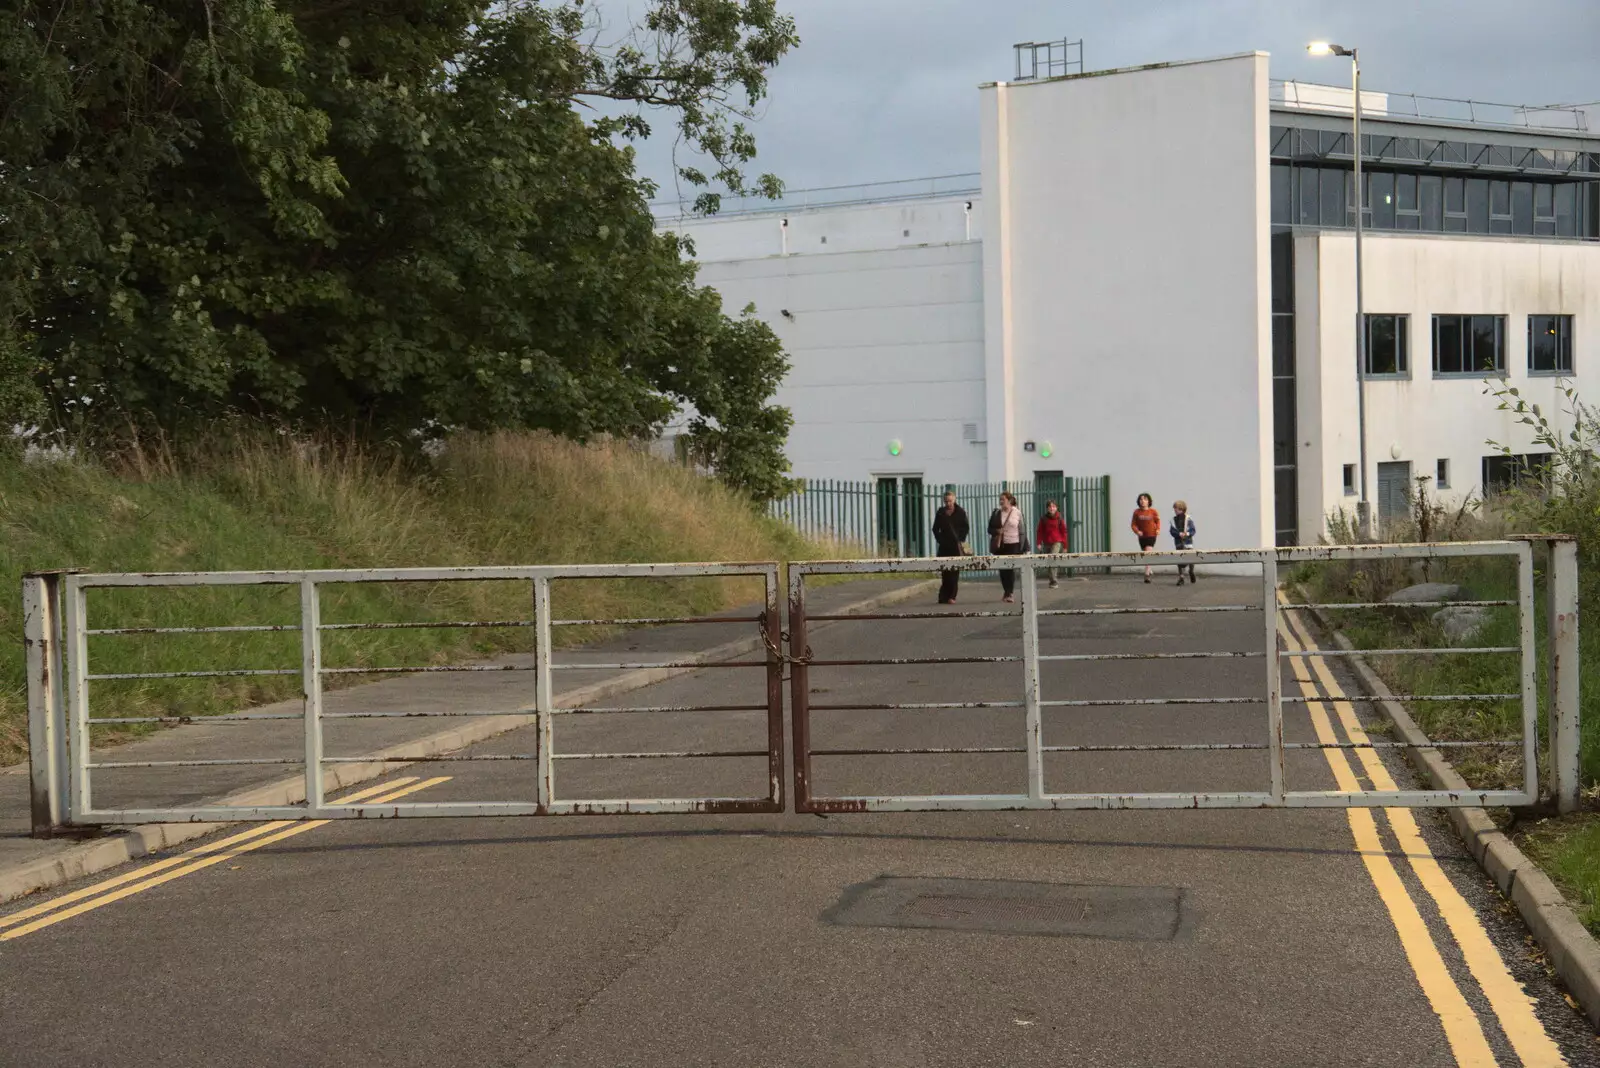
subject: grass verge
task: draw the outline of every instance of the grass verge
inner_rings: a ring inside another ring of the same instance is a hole
[[[270,436],[218,437],[200,446],[134,448],[113,459],[25,463],[17,456],[0,456],[0,582],[13,592],[0,598],[0,766],[24,758],[26,734],[26,690],[20,620],[20,575],[31,570],[71,566],[98,571],[241,570],[813,558],[828,553],[752,509],[719,484],[621,443],[583,446],[542,433],[459,436],[433,461],[410,461],[349,443]],[[326,589],[323,623],[527,620],[532,596],[523,582],[354,584]],[[139,627],[298,623],[298,592],[293,586],[92,591],[90,627]],[[138,673],[225,668],[299,668],[299,633],[100,636],[89,639],[96,673]],[[557,618],[703,614],[761,598],[759,582],[741,579],[563,581],[552,588]],[[330,631],[323,638],[329,667],[423,665],[530,649],[531,628]],[[298,679],[291,675],[96,682],[96,715],[206,715],[298,694]],[[567,645],[594,638],[595,628],[562,627],[556,639]]]

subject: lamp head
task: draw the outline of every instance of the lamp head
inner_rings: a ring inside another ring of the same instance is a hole
[[[1308,53],[1314,56],[1324,56],[1328,55],[1343,56],[1353,56],[1353,50],[1340,45],[1324,41],[1317,41],[1308,44],[1307,49]]]

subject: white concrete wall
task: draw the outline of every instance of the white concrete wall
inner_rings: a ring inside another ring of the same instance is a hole
[[[1377,508],[1377,463],[1394,459],[1411,461],[1413,474],[1433,473],[1437,458],[1450,460],[1451,487],[1439,496],[1452,501],[1480,492],[1481,458],[1494,452],[1485,441],[1503,442],[1518,452],[1533,451],[1531,432],[1485,394],[1485,378],[1434,378],[1432,370],[1432,315],[1437,314],[1505,314],[1508,382],[1552,415],[1565,404],[1556,378],[1529,375],[1527,368],[1527,315],[1536,314],[1574,315],[1574,385],[1581,395],[1600,392],[1585,385],[1600,378],[1600,245],[1507,238],[1463,238],[1368,232],[1364,244],[1364,283],[1367,312],[1410,315],[1409,380],[1368,380],[1366,391],[1369,495]],[[1301,540],[1315,541],[1330,510],[1341,505],[1353,512],[1356,498],[1344,495],[1342,465],[1357,463],[1359,451],[1355,372],[1354,239],[1350,233],[1325,232],[1296,238],[1296,317],[1301,456]]]
[[[1125,519],[1137,492],[1150,491],[1164,511],[1177,496],[1189,500],[1207,548],[1259,547],[1272,544],[1270,283],[1266,56],[1253,55],[1043,82],[983,88],[983,196],[990,479],[1028,477],[1036,468],[1112,476],[1114,548],[1134,546]],[[1046,462],[1022,447],[1025,441],[1051,441],[1056,453]]]
[[[886,474],[922,475],[940,481],[980,481],[984,477],[983,304],[980,245],[971,242],[869,251],[785,256],[703,263],[699,280],[721,292],[726,312],[736,315],[750,302],[781,339],[793,367],[775,399],[792,410],[795,421],[786,451],[797,477],[859,480]],[[894,439],[903,443],[900,456],[891,456],[887,446]],[[975,427],[978,444],[964,439],[966,425]]]
[[[763,258],[782,254],[801,255],[887,250],[981,239],[981,209],[976,195],[884,203],[798,209],[737,216],[663,220],[658,229],[682,233],[693,240],[696,259],[703,263]]]

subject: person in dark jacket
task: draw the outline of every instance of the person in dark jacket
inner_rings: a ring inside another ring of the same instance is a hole
[[[1197,527],[1188,511],[1186,502],[1178,499],[1173,506],[1174,512],[1169,531],[1173,539],[1175,548],[1179,550],[1192,549]],[[1178,576],[1177,585],[1182,586],[1185,582],[1185,566],[1188,570],[1188,579],[1191,584],[1195,582],[1195,567],[1192,563],[1188,565],[1180,563],[1178,567]]]
[[[938,557],[958,557],[970,554],[966,544],[970,530],[968,516],[964,510],[957,502],[954,492],[945,492],[943,500],[943,506],[936,511],[932,526]],[[954,604],[957,599],[960,570],[946,569],[942,573],[938,602],[942,604]]]

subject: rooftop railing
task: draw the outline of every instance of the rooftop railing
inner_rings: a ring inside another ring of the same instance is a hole
[[[1363,115],[1388,118],[1409,118],[1493,127],[1586,132],[1590,129],[1586,106],[1574,105],[1528,106],[1362,89]],[[1274,78],[1269,85],[1272,102],[1295,108],[1348,113],[1351,109],[1352,90],[1347,87]]]

